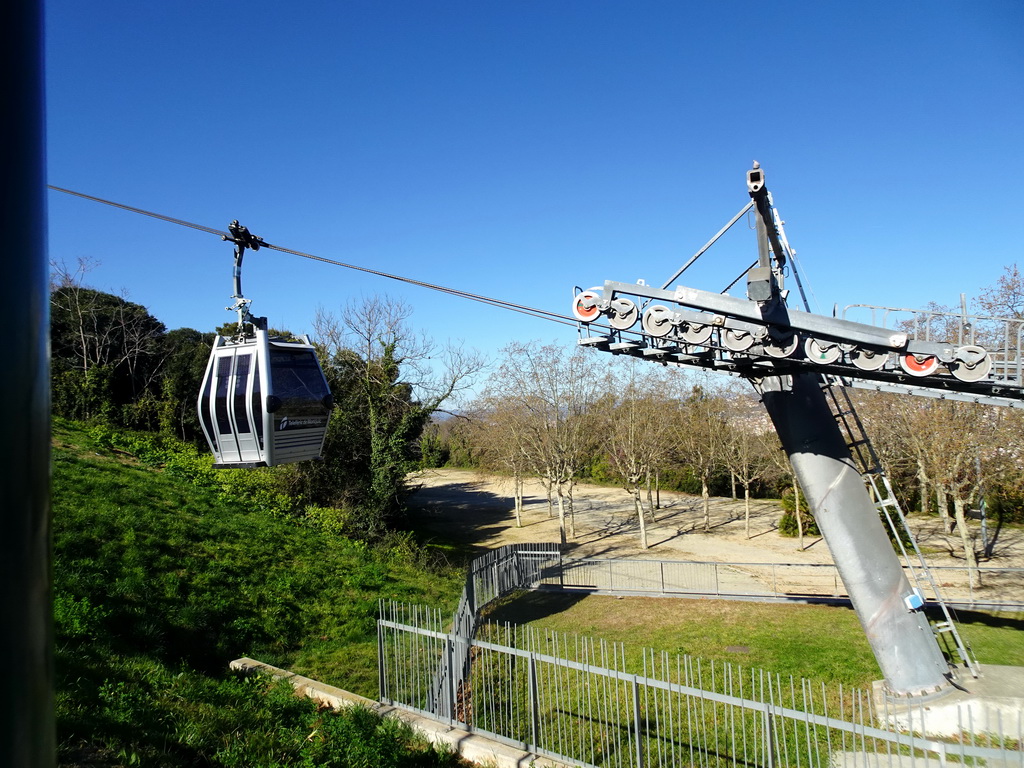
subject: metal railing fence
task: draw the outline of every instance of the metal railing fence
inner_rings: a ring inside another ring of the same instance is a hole
[[[636,559],[560,558],[548,562],[541,571],[538,586],[545,589],[583,590],[621,594],[693,595],[788,600],[806,598],[849,598],[835,565],[829,564],[755,563],[729,563]],[[961,567],[931,566],[931,571],[946,603],[961,608],[1024,609],[1024,568]],[[925,599],[934,600],[938,596],[925,593]]]
[[[1002,735],[975,735],[968,714],[962,714],[952,739],[927,738],[898,728],[909,717],[887,698],[879,706],[867,691],[845,689],[727,664],[646,651],[640,669],[630,669],[622,645],[522,627],[487,625],[480,628],[481,638],[468,640],[446,630],[439,612],[393,603],[382,604],[379,631],[381,702],[435,717],[443,710],[449,723],[534,753],[587,766],[638,768],[642,766],[792,766],[813,768],[840,765],[930,766],[950,762],[1024,767],[1021,715],[1009,723],[994,714],[990,730]],[[458,682],[450,675],[443,686],[436,686],[436,670],[446,662],[450,667],[464,641],[469,649],[467,671]]]
[[[453,636],[457,638],[452,647],[435,660],[430,697],[437,707],[432,714],[443,719],[452,719],[451,698],[444,695],[445,691],[458,689],[469,670],[470,656],[469,639],[475,637],[481,608],[501,596],[515,590],[536,585],[540,580],[542,571],[560,558],[560,546],[556,543],[511,544],[489,551],[471,562],[453,622]]]

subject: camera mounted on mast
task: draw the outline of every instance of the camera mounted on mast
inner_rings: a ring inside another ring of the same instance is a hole
[[[747,171],[747,189],[757,211],[756,221],[758,248],[758,265],[750,269],[747,275],[747,292],[749,300],[764,304],[778,297],[783,288],[783,270],[786,264],[786,254],[781,240],[770,193],[765,184],[765,175],[758,162],[754,160],[752,169]]]

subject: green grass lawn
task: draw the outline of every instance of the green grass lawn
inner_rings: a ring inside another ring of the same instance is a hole
[[[370,697],[376,697],[376,617],[379,598],[418,602],[453,611],[463,581],[462,569],[434,566],[421,551],[406,544],[376,549],[252,509],[214,487],[205,487],[100,448],[85,427],[57,421],[54,431],[52,508],[57,710],[61,762],[66,765],[281,765],[298,764],[339,765],[340,742],[303,741],[315,733],[363,732],[362,745],[372,742],[369,720],[343,726],[324,720],[311,703],[277,696],[270,685],[240,682],[226,671],[231,659],[250,656]],[[392,740],[390,752],[403,755]]]
[[[827,605],[760,603],[746,601],[633,597],[588,596],[547,592],[522,592],[493,604],[487,612],[489,621],[528,624],[552,631],[594,637],[624,644],[630,664],[640,659],[643,648],[764,669],[775,673],[865,688],[882,676],[853,608]],[[991,614],[960,612],[961,633],[971,646],[982,665],[1024,665],[1024,615],[1015,613]]]

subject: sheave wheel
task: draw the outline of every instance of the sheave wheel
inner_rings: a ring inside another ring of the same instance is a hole
[[[681,334],[682,339],[689,344],[694,345],[703,345],[710,339],[714,331],[714,327],[706,324],[688,323],[685,326]]]
[[[982,346],[970,345],[962,348],[960,352],[966,352],[972,357],[982,356],[975,362],[970,364],[959,360],[950,365],[950,370],[954,377],[965,382],[974,382],[986,378],[992,369],[992,358]]]
[[[572,308],[573,315],[579,320],[583,322],[591,322],[597,319],[600,315],[600,311],[596,304],[588,308],[581,305],[586,300],[597,300],[601,297],[596,292],[590,291],[583,291],[574,297]]]
[[[611,306],[611,312],[608,319],[609,324],[614,328],[618,330],[626,330],[634,325],[639,317],[639,309],[633,301],[627,298],[620,298],[612,301]]]
[[[832,364],[838,361],[841,356],[842,351],[838,345],[839,344],[831,343],[824,344],[813,338],[809,338],[805,343],[804,348],[806,356],[812,362],[823,365]]]
[[[671,321],[672,311],[667,307],[655,304],[648,307],[644,312],[641,323],[644,331],[651,336],[658,338],[662,338],[668,335],[671,331],[673,327]]]
[[[934,356],[917,356],[913,354],[908,354],[899,356],[899,362],[902,369],[909,374],[916,377],[925,377],[935,373],[940,364],[938,358]]]
[[[888,352],[860,348],[856,348],[849,352],[850,360],[854,366],[862,370],[869,371],[874,371],[879,370],[884,367],[888,359]]]
[[[722,335],[722,344],[728,349],[735,352],[740,352],[748,350],[754,343],[754,336],[749,332],[731,328],[727,328]]]

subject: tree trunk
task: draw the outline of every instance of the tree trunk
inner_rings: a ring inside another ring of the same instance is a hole
[[[953,502],[956,524],[959,530],[968,570],[969,581],[971,588],[980,587],[980,575],[977,570],[978,564],[973,542],[967,525],[965,513],[965,500],[953,493]]]
[[[731,494],[732,500],[737,500],[736,476],[735,472],[730,471]]]
[[[800,551],[804,551],[804,536],[802,515],[802,511],[800,507],[800,494],[799,485],[796,477],[794,474],[793,482],[795,513],[798,530],[798,547]]]
[[[567,542],[566,529],[565,508],[561,486],[559,484],[557,488],[557,499],[560,539],[560,543],[564,546]]]
[[[952,534],[956,521],[950,517],[948,507],[948,499],[946,491],[941,485],[936,484],[936,501],[940,517],[942,521],[942,529],[944,534]]]
[[[648,550],[648,541],[645,517],[644,509],[641,500],[639,484],[633,484],[633,491],[634,505],[638,517],[640,534],[641,549]]]
[[[919,462],[917,475],[919,486],[921,514],[927,514],[930,510],[929,485],[927,477]]]
[[[702,493],[704,517],[704,532],[710,532],[710,512],[709,489],[706,477],[702,479]]]
[[[745,520],[745,531],[747,539],[751,538],[750,531],[750,498],[749,483],[744,483]]]
[[[514,477],[514,499],[516,522],[516,527],[521,529],[522,525],[523,495],[523,478],[517,474]]]
[[[570,534],[571,538],[575,539],[577,535],[575,525],[575,514],[573,492],[573,484],[571,479],[568,484],[568,493],[566,493],[569,512],[569,516]]]
[[[656,522],[652,483],[652,475],[648,472],[646,475],[646,483],[647,501],[652,523]]]

